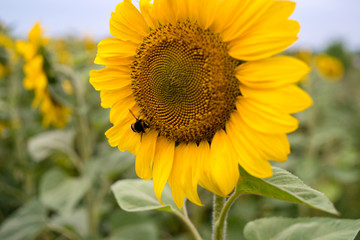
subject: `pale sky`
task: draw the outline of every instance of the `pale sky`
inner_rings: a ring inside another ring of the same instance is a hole
[[[22,0],[0,0],[0,21],[13,27],[16,35],[24,36],[28,32],[36,21],[40,21],[45,29],[47,35],[51,37],[59,37],[70,34],[85,35],[91,35],[96,39],[100,39],[109,36],[109,20],[111,12],[121,0]],[[320,49],[333,40],[344,40],[348,47],[354,49],[360,49],[360,0],[297,0],[297,7],[291,18],[299,21],[302,28],[299,35],[299,39],[295,46],[318,48]]]

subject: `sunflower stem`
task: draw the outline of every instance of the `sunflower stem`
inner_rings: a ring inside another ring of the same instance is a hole
[[[92,146],[90,130],[89,122],[87,117],[86,110],[86,104],[84,91],[84,87],[80,83],[80,81],[76,75],[71,71],[69,71],[76,98],[76,109],[75,113],[76,123],[78,131],[77,135],[79,154],[81,160],[76,166],[81,174],[84,174],[83,169],[85,163],[89,161],[92,153]],[[99,218],[98,206],[95,205],[95,192],[93,188],[90,188],[86,193],[85,200],[87,208],[88,220],[88,225],[91,236],[98,236]]]
[[[212,226],[213,231],[212,234],[212,239],[215,240],[221,240],[225,239],[226,225],[226,224],[224,221],[221,225],[220,223],[220,219],[221,213],[226,201],[226,199],[215,194],[214,193],[213,207]]]
[[[184,215],[176,211],[173,212],[187,225],[187,226],[192,234],[194,238],[194,239],[198,240],[202,240],[202,238],[196,228],[193,224],[188,216],[186,206],[186,202],[184,202],[183,209]]]
[[[10,126],[12,137],[14,140],[15,151],[14,151],[16,159],[21,164],[23,169],[28,169],[30,160],[24,149],[26,149],[26,143],[23,132],[21,126],[23,124],[21,120],[19,108],[19,103],[22,99],[19,99],[20,94],[20,89],[21,87],[18,80],[21,78],[17,75],[14,76],[12,74],[9,80],[10,84],[8,99],[9,104]],[[24,189],[24,195],[27,199],[32,197],[35,192],[33,171],[29,170],[24,170],[22,178]]]
[[[212,239],[215,240],[225,240],[226,236],[226,228],[227,222],[226,222],[228,214],[229,211],[232,205],[235,201],[241,194],[243,192],[239,192],[235,191],[228,199],[218,196],[214,194],[213,218],[213,232]]]

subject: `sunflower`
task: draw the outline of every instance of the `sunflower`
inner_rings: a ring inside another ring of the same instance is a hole
[[[337,58],[326,54],[320,54],[315,56],[315,65],[318,71],[322,76],[331,81],[336,81],[340,80],[344,73],[344,66],[342,62]]]
[[[170,185],[175,203],[181,208],[185,197],[196,204],[202,205],[196,189],[199,185],[220,196],[228,197],[240,179],[238,165],[257,178],[265,178],[273,175],[269,160],[285,161],[290,151],[286,134],[298,128],[298,121],[291,114],[305,109],[312,104],[312,99],[295,84],[310,71],[306,64],[294,58],[283,56],[275,56],[293,43],[300,28],[298,22],[288,19],[295,7],[295,3],[288,1],[258,0],[156,0],[152,3],[148,0],[140,0],[140,11],[128,0],[118,4],[110,19],[110,32],[115,38],[104,39],[99,43],[95,63],[107,66],[103,69],[90,71],[90,82],[96,90],[100,90],[101,106],[110,109],[110,120],[113,126],[105,133],[111,146],[116,146],[122,151],[128,150],[136,155],[135,169],[138,176],[146,180],[153,179],[155,193],[160,202],[162,191],[166,183]]]
[[[46,58],[45,47],[49,40],[50,39],[42,37],[43,31],[39,23],[36,23],[29,33],[27,41],[20,40],[16,42],[16,50],[23,56],[25,61],[24,70],[25,77],[23,83],[25,89],[34,91],[35,96],[32,104],[34,108],[40,105],[40,112],[43,116],[43,126],[47,127],[52,124],[59,128],[64,127],[71,112],[69,108],[59,103],[50,93],[48,86],[48,78],[45,65],[50,69],[50,63]]]

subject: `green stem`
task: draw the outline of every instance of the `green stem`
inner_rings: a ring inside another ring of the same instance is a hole
[[[226,199],[222,197],[218,196],[214,194],[213,207],[212,226],[213,230],[212,235],[212,239],[215,240],[224,240],[225,238],[226,226],[226,222],[224,222],[221,224],[219,220],[220,220],[221,213],[226,201]]]
[[[227,202],[225,198],[220,197],[216,195],[214,197],[214,204],[213,223],[213,240],[224,240],[226,235],[226,222],[229,210],[235,201],[242,193],[241,191],[236,191],[228,198]]]
[[[80,83],[80,81],[70,68],[68,73],[71,77],[70,78],[74,87],[74,90],[76,98],[76,106],[75,113],[76,123],[78,131],[78,136],[77,140],[79,152],[81,163],[76,164],[82,169],[79,169],[82,175],[83,173],[83,165],[90,160],[92,152],[92,146],[90,138],[91,138],[90,132],[89,123],[86,113],[86,105],[83,86]],[[98,236],[98,231],[99,215],[95,205],[94,188],[90,188],[87,192],[85,197],[85,201],[87,206],[87,210],[89,223],[89,227],[90,233],[94,236]]]
[[[194,237],[194,239],[198,240],[202,240],[202,239],[199,233],[191,221],[188,216],[185,201],[183,207],[184,215],[178,212],[179,211],[174,211],[175,215],[177,215],[187,226]]]
[[[9,80],[10,84],[10,88],[8,98],[9,105],[10,123],[11,130],[14,141],[15,150],[14,152],[16,157],[18,161],[22,164],[23,168],[28,169],[29,167],[29,160],[25,150],[26,146],[25,139],[22,132],[22,128],[19,127],[22,123],[19,116],[20,116],[18,102],[19,104],[19,96],[20,84],[18,76],[13,75]],[[26,198],[31,198],[34,194],[35,191],[34,184],[33,172],[28,170],[24,170],[23,182],[24,190]]]
[[[54,224],[48,223],[47,226],[49,229],[53,231],[61,234],[67,238],[67,239],[72,240],[78,240],[80,239],[76,234],[69,230],[61,226],[56,225]]]

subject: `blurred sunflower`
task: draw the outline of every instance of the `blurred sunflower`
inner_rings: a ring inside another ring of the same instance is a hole
[[[12,51],[14,47],[14,43],[11,37],[8,36],[4,33],[0,32],[0,79],[5,77],[9,75],[11,71],[10,66],[14,61],[13,51]],[[0,29],[1,31],[1,27],[0,25]]]
[[[337,58],[326,54],[318,54],[320,55],[316,55],[314,59],[316,68],[321,75],[327,79],[332,81],[336,81],[340,80],[344,73],[344,66],[342,62]]]
[[[312,60],[313,54],[312,50],[307,48],[303,48],[293,53],[293,56],[303,61],[307,64],[310,65]]]
[[[8,70],[6,66],[0,62],[0,79],[6,76],[8,72]]]
[[[272,176],[272,169],[269,160],[285,161],[290,151],[286,134],[298,128],[298,121],[289,114],[308,108],[312,103],[311,98],[294,84],[310,71],[306,64],[294,58],[283,56],[271,57],[285,49],[295,41],[300,27],[297,21],[288,19],[295,7],[295,3],[288,1],[262,0],[155,0],[153,4],[148,0],[140,0],[140,13],[130,0],[125,0],[118,4],[110,19],[110,32],[115,38],[104,39],[99,44],[95,64],[107,65],[104,69],[90,71],[90,83],[100,92],[102,108],[111,108],[110,121],[114,124],[106,133],[111,146],[117,146],[122,151],[128,150],[137,155],[135,167],[137,175],[146,180],[152,178],[156,196],[161,202],[161,193],[168,180],[175,202],[181,208],[185,197],[197,204],[202,205],[196,189],[198,184],[216,194],[225,197],[231,193],[240,179],[238,163],[253,176],[264,178]],[[131,127],[135,120],[133,114],[140,119]]]
[[[13,48],[14,43],[13,43],[12,39],[5,34],[4,33],[0,33],[0,46],[3,46],[5,48],[9,48],[9,49]]]
[[[25,77],[23,83],[25,89],[34,91],[35,95],[32,106],[36,107],[40,105],[40,112],[43,116],[43,126],[48,127],[50,123],[59,128],[64,127],[71,112],[71,110],[65,106],[61,105],[50,93],[48,89],[48,79],[45,67],[46,56],[45,55],[45,47],[49,40],[50,39],[42,37],[43,31],[39,23],[36,23],[29,33],[28,37],[28,41],[24,41],[20,40],[16,42],[16,49],[24,58],[25,62],[24,69]]]

